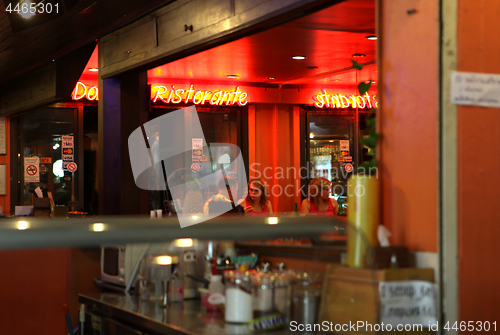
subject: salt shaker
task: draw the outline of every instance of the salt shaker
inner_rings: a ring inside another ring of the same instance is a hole
[[[252,279],[253,310],[256,315],[269,313],[274,311],[274,282],[275,278],[273,273],[269,272],[269,264],[267,263],[263,265],[263,271],[254,275]]]
[[[226,290],[225,291],[226,296],[225,317],[226,322],[237,323],[246,323],[251,321],[253,317],[250,273],[246,271],[226,270],[224,274]]]

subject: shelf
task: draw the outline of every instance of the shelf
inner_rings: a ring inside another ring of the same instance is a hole
[[[4,218],[0,220],[0,249],[17,249],[59,247],[97,247],[108,244],[167,242],[180,238],[194,238],[204,240],[234,240],[319,237],[321,234],[332,231],[343,224],[342,220],[333,217],[312,215],[306,216],[276,215],[277,224],[270,224],[269,217],[220,217],[181,229],[177,218],[154,219],[144,216],[115,216],[80,218],[58,219],[28,217]]]

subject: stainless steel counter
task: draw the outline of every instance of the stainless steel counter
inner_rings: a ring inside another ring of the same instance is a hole
[[[78,300],[86,305],[88,313],[113,320],[133,329],[149,334],[198,335],[220,335],[269,334],[280,335],[297,333],[286,329],[267,331],[252,332],[248,326],[226,323],[222,312],[214,313],[205,311],[201,304],[200,300],[187,300],[183,302],[169,303],[165,309],[159,302],[151,301],[141,301],[137,296],[118,293],[103,293],[99,296],[92,296],[80,295]]]
[[[0,219],[0,249],[55,247],[98,247],[104,244],[114,244],[156,242],[166,242],[181,238],[194,238],[206,240],[227,240],[292,238],[317,237],[323,233],[332,232],[345,225],[344,220],[328,216],[304,216],[278,215],[274,217],[221,217],[181,229],[177,218],[153,219],[143,216],[116,216],[60,219],[25,217]]]

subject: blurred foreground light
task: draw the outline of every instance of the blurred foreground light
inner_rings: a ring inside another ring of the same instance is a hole
[[[28,222],[26,221],[19,221],[18,224],[18,229],[21,230],[25,230],[30,228],[30,226]]]
[[[268,224],[273,225],[278,224],[278,218],[276,217],[269,217],[268,220]]]
[[[104,229],[104,224],[100,223],[94,223],[93,226],[93,231],[96,232],[102,232]]]
[[[156,263],[160,265],[167,265],[172,264],[172,257],[170,256],[160,256],[156,257]]]
[[[192,247],[193,245],[193,240],[189,238],[184,238],[186,239],[178,239],[174,241],[174,245],[178,247]]]

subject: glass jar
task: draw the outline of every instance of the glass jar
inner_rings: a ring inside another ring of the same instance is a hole
[[[253,306],[254,316],[257,317],[270,313],[274,312],[274,282],[275,276],[271,273],[261,272],[255,274],[252,278],[252,286]]]
[[[226,322],[237,323],[246,323],[251,321],[253,317],[251,288],[250,273],[249,271],[226,270],[224,274],[226,291],[225,292],[226,297],[225,316]]]
[[[307,272],[301,272],[296,274],[292,291],[292,299],[291,320],[295,321],[300,324],[312,324],[316,323],[317,316],[319,309],[321,293],[321,287],[322,279],[319,274]]]
[[[286,316],[289,317],[290,307],[290,301],[291,297],[289,287],[290,289],[289,275],[286,270],[282,270],[275,273],[274,290],[274,305],[277,311]]]

